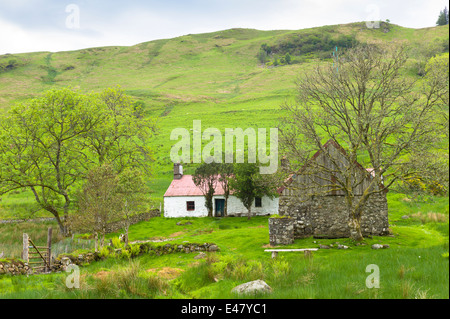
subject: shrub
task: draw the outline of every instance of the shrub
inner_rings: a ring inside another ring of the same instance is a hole
[[[106,258],[110,255],[110,251],[108,247],[107,246],[103,246],[100,250],[99,253],[99,257],[102,258]]]
[[[273,276],[275,280],[285,277],[290,273],[290,268],[289,263],[285,261],[283,257],[280,258],[272,259],[271,263],[272,273]]]
[[[131,245],[130,244],[129,249],[131,256],[131,257],[135,257],[139,255],[141,251],[140,246],[139,244],[134,244],[136,245]]]
[[[130,259],[131,257],[131,252],[129,250],[125,249],[123,249],[121,253],[120,258],[126,259]]]
[[[111,239],[112,245],[115,248],[123,248],[124,246],[123,242],[118,237],[114,237]]]

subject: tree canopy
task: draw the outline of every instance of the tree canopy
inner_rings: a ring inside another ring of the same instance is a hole
[[[65,223],[74,199],[73,195],[81,186],[90,170],[103,164],[110,164],[117,173],[128,167],[139,167],[147,174],[151,174],[152,153],[145,142],[153,136],[156,127],[153,121],[135,116],[133,104],[120,88],[107,89],[100,93],[85,94],[66,88],[49,90],[39,97],[14,106],[0,118],[0,195],[18,189],[27,189],[31,191],[40,209],[44,209],[55,217],[63,234],[69,233]]]
[[[390,47],[371,45],[360,45],[347,51],[343,57],[325,66],[320,66],[302,76],[297,83],[298,93],[297,103],[283,105],[282,108],[286,113],[280,126],[282,148],[298,166],[303,166],[317,150],[321,150],[333,162],[333,157],[323,147],[324,142],[331,139],[339,143],[345,149],[346,159],[341,163],[336,163],[334,171],[327,171],[322,167],[316,167],[316,175],[320,178],[328,177],[326,182],[333,185],[332,189],[344,192],[346,197],[350,222],[353,226],[354,239],[361,240],[360,222],[365,204],[371,194],[383,191],[398,181],[427,169],[424,162],[440,153],[436,150],[441,146],[444,132],[442,120],[437,111],[438,107],[448,94],[448,80],[436,72],[434,78],[414,80],[404,76],[405,64],[407,60],[407,47]],[[353,191],[362,184],[366,176],[362,175],[358,179],[358,162],[371,169],[374,176],[373,181],[364,191],[362,196],[356,197]],[[384,188],[372,187],[384,183]]]
[[[449,24],[449,13],[447,7],[445,7],[442,11],[441,9],[437,22],[435,23],[439,26],[442,26],[448,24]]]
[[[252,214],[251,209],[256,197],[261,197],[266,196],[273,198],[276,194],[276,187],[278,186],[278,182],[273,178],[274,176],[267,174],[263,175],[259,173],[259,166],[255,163],[239,163],[234,165],[234,170],[233,177],[229,178],[229,186],[234,196],[237,197],[248,211],[247,218],[251,220]]]
[[[197,167],[193,176],[193,181],[196,186],[200,188],[205,198],[205,205],[208,211],[208,217],[212,217],[213,213],[213,197],[215,192],[215,188],[218,182],[218,179],[220,164],[213,162],[211,163],[204,163]]]

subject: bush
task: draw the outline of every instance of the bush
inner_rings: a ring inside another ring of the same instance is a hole
[[[131,257],[131,252],[129,250],[125,249],[123,249],[121,253],[120,258],[126,259],[130,259]]]
[[[115,248],[123,248],[124,246],[123,242],[118,237],[114,237],[111,239],[112,245]]]
[[[100,249],[99,253],[99,257],[102,258],[107,258],[110,254],[110,249],[106,246],[104,246]]]
[[[428,193],[434,195],[443,195],[447,193],[447,188],[441,184],[437,181],[427,180],[423,178],[419,177],[410,177],[401,182],[400,185],[401,188],[405,188],[406,191],[417,192]]]
[[[135,257],[139,255],[141,253],[141,249],[139,244],[134,244],[136,245],[131,245],[130,244],[129,249],[131,256],[131,257]]]
[[[283,257],[280,258],[272,259],[271,263],[272,273],[273,276],[275,280],[277,280],[281,278],[286,278],[290,272],[290,268],[289,263],[285,261]]]

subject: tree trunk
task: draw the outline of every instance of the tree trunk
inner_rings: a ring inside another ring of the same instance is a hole
[[[66,224],[66,222],[61,219],[59,214],[57,210],[52,207],[45,207],[44,209],[52,214],[55,218],[57,222],[62,236],[67,237],[69,236],[68,228]]]
[[[347,194],[346,199],[347,205],[347,209],[349,221],[350,231],[350,238],[354,240],[359,242],[364,240],[364,238],[361,231],[361,217],[362,213],[361,209],[357,208],[360,207],[359,202],[355,207],[355,202],[354,204],[355,198],[351,194]]]
[[[251,218],[251,207],[252,206],[248,207],[248,218],[246,219],[250,220]]]
[[[105,237],[105,233],[103,232],[101,236],[100,247],[101,248],[105,247],[104,246]]]
[[[37,202],[43,209],[47,211],[54,216],[57,222],[62,236],[66,237],[69,236],[67,227],[66,226],[66,218],[63,219],[65,220],[61,220],[59,213],[55,208],[51,206],[46,204],[46,202],[42,202],[40,197],[38,193],[35,188],[35,187],[31,186],[30,188],[34,195]]]
[[[352,239],[359,242],[364,240],[361,229],[361,217],[355,214],[352,214],[351,220],[350,223],[351,230],[350,231],[350,235]]]
[[[224,203],[224,207],[223,216],[226,217],[227,217],[227,206],[228,198],[226,195]]]
[[[98,246],[99,246],[98,243],[98,233],[96,232],[94,232],[94,240],[95,248],[95,252],[98,252],[99,251]]]
[[[205,201],[206,199],[205,205],[208,211],[208,217],[212,217],[213,215],[213,200],[212,196],[210,197],[208,196],[210,195],[206,196],[205,197]]]
[[[129,228],[129,224],[127,220],[125,228],[125,242],[124,246],[125,248],[128,247],[128,243],[129,241],[128,236]]]

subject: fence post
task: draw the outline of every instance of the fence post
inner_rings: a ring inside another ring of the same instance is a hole
[[[23,234],[23,245],[22,258],[27,264],[29,261],[29,239],[28,234],[24,233]]]
[[[48,229],[47,246],[47,260],[48,258],[47,267],[47,272],[51,270],[51,257],[52,233],[52,227],[49,227]]]

